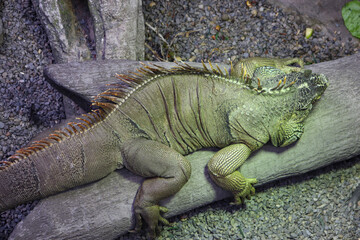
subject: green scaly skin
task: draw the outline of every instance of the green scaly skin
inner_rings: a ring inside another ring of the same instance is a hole
[[[134,207],[136,222],[135,231],[141,230],[143,220],[148,226],[148,239],[156,238],[159,222],[169,224],[159,213],[168,211],[159,205],[159,201],[178,192],[191,176],[191,165],[183,156],[204,147],[216,147],[220,149],[208,163],[209,174],[215,183],[234,194],[236,204],[240,204],[255,193],[254,184],[257,179],[246,179],[237,170],[250,154],[260,148],[270,139],[275,146],[286,146],[299,139],[303,131],[303,122],[309,113],[314,102],[320,98],[327,86],[327,78],[323,75],[316,74],[286,65],[295,63],[303,65],[299,59],[267,59],[255,58],[240,61],[232,70],[231,76],[222,73],[214,68],[208,69],[193,68],[185,64],[171,70],[146,66],[139,70],[143,75],[123,76],[122,85],[119,89],[111,89],[98,96],[104,100],[93,103],[102,109],[82,116],[79,122],[70,124],[65,130],[55,132],[47,138],[19,151],[6,162],[0,162],[0,211],[5,210],[28,201],[45,197],[104,177],[115,170],[124,167],[136,174],[146,177],[135,198]]]
[[[289,73],[301,71],[303,69],[304,63],[301,59],[297,58],[293,58],[279,59],[267,58],[255,57],[253,58],[243,59],[238,62],[234,65],[233,70],[231,73],[232,76],[236,76],[245,79],[247,74],[251,78],[257,68],[264,67],[272,67],[277,69],[287,74]],[[297,65],[300,67],[293,66],[291,65]]]

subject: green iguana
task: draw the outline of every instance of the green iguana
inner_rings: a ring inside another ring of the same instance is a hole
[[[124,167],[136,174],[146,177],[137,194],[134,203],[136,223],[135,230],[141,230],[143,220],[148,224],[148,238],[155,238],[159,221],[167,225],[169,223],[159,214],[168,210],[158,205],[159,201],[178,192],[191,176],[191,165],[183,156],[204,147],[214,147],[221,148],[208,163],[208,170],[215,183],[234,194],[236,204],[241,204],[245,198],[249,198],[256,192],[252,184],[256,183],[256,179],[245,179],[237,169],[251,154],[270,140],[276,146],[286,146],[298,140],[303,132],[303,121],[308,115],[314,102],[320,98],[327,86],[327,78],[323,75],[288,65],[295,63],[304,66],[300,59],[272,59],[254,58],[241,61],[231,69],[231,73],[221,71],[219,67],[211,67],[196,68],[183,63],[173,69],[166,69],[156,65],[141,67],[138,72],[119,76],[121,82],[99,95],[93,104],[99,108],[84,115],[64,129],[55,131],[48,137],[18,151],[6,161],[0,162],[0,212],[25,202],[45,197],[81,185],[100,179],[117,169]]]

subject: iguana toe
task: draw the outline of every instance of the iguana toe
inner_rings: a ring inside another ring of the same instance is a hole
[[[164,213],[168,211],[168,209],[164,207],[157,205],[150,205],[152,206],[141,207],[137,206],[133,207],[135,208],[135,214],[136,224],[134,229],[129,231],[129,232],[133,233],[134,232],[138,232],[141,230],[144,220],[147,225],[147,239],[155,239],[157,235],[159,232],[159,227],[158,225],[159,221],[164,224],[166,225],[170,225],[170,223],[164,218],[159,214]]]
[[[170,225],[169,221],[163,217],[159,214],[159,221],[163,223],[165,225]],[[160,212],[164,213],[168,212],[168,209],[164,207],[160,206],[159,207]]]
[[[251,185],[257,183],[257,180],[254,178],[248,178],[247,180],[246,178],[245,188],[240,192],[234,192],[234,202],[230,203],[234,205],[239,205],[243,203],[244,203],[245,199],[250,199],[253,194],[254,196],[255,192],[255,188]]]

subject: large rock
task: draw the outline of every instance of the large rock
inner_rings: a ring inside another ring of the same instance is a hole
[[[329,86],[321,99],[315,106],[305,124],[305,132],[302,137],[297,143],[285,148],[277,148],[267,145],[250,157],[239,170],[247,177],[256,177],[259,181],[257,186],[274,180],[296,175],[333,163],[351,158],[360,154],[360,93],[360,69],[358,65],[360,54],[353,56],[309,66],[314,72],[323,73],[329,77]],[[10,239],[112,239],[124,233],[133,226],[132,204],[139,185],[142,179],[130,173],[126,169],[122,169],[95,183],[65,192],[42,200],[34,209],[14,230]],[[230,194],[213,184],[207,174],[205,164],[215,152],[209,151],[200,151],[189,156],[193,171],[190,180],[177,194],[162,202],[170,211],[165,216],[171,216],[182,213],[205,204],[230,196]],[[95,79],[90,80],[94,82],[106,74],[107,68],[97,67],[98,74],[94,74]],[[87,63],[77,66],[82,71],[98,65],[91,66]],[[125,71],[118,62],[112,62],[119,72]],[[63,69],[59,71],[63,75],[68,66],[62,65]],[[52,77],[57,78],[54,72]]]
[[[33,4],[40,19],[47,33],[53,52],[56,62],[60,63],[93,59],[105,59],[120,58],[138,60],[144,59],[144,23],[141,4],[141,0],[110,0],[106,1],[94,0],[85,1],[81,0],[65,0],[59,1],[37,0],[33,0]]]

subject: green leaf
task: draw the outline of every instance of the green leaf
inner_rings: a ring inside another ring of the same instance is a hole
[[[352,1],[347,3],[343,6],[342,10],[342,14],[345,24],[345,25],[352,35],[358,38],[360,38],[360,1],[358,0],[354,0]]]
[[[311,28],[306,28],[305,36],[307,40],[308,39],[313,35],[314,30]]]

